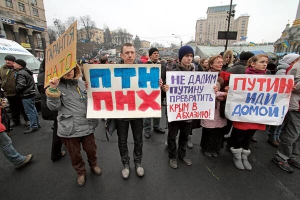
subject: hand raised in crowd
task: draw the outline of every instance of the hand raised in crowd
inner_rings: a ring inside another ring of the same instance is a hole
[[[53,78],[51,78],[49,82],[50,84],[50,88],[57,88],[59,84],[60,80],[59,78],[55,77]]]

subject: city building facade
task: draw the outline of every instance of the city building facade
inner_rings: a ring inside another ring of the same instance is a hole
[[[227,31],[228,25],[228,13],[230,9],[230,5],[226,5],[222,6],[208,7],[207,12],[207,18],[198,19],[196,23],[195,38],[195,42],[199,45],[207,45],[220,46],[225,45],[226,41],[218,39],[218,31]],[[228,43],[229,44],[243,40],[247,38],[249,15],[245,14],[238,17],[235,21],[233,16],[231,16],[230,23],[229,31],[237,31],[237,40],[229,40]],[[236,4],[231,6],[231,10],[235,10]]]
[[[145,40],[141,40],[141,48],[150,48],[151,42]]]
[[[22,0],[18,1],[10,0],[0,0],[0,19],[1,17],[0,26],[1,30],[0,37],[16,41],[29,51],[36,57],[44,58],[44,50],[49,42],[46,21],[45,13],[44,4],[43,0]]]
[[[300,0],[299,0],[297,12],[296,17],[291,27],[289,23],[286,26],[281,36],[274,44],[274,53],[277,53],[278,55],[288,53],[294,52],[299,54],[300,52]]]
[[[97,44],[101,44],[104,43],[104,30],[97,28],[93,28],[89,30],[89,34],[90,40],[88,41],[93,42]],[[83,28],[78,30],[78,40],[88,40],[87,33],[86,29]]]
[[[122,45],[125,43],[130,42],[128,43],[133,43],[133,35],[129,33],[125,32],[117,32],[113,31],[111,34],[112,42],[113,44],[121,46]]]

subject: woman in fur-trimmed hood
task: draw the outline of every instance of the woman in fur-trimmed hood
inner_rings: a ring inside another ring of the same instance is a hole
[[[101,175],[101,170],[97,163],[96,151],[97,147],[95,142],[94,133],[98,123],[97,119],[86,119],[87,109],[87,94],[85,84],[80,78],[81,76],[81,70],[77,64],[76,67],[66,74],[60,79],[54,78],[50,79],[50,87],[46,90],[47,100],[47,105],[51,111],[58,110],[58,115],[57,119],[58,125],[58,129],[57,133],[66,147],[71,158],[72,164],[78,175],[77,182],[78,186],[82,186],[85,182],[86,170],[80,151],[82,146],[87,155],[90,168],[97,175]]]

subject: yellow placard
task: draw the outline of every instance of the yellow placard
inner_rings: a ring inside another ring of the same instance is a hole
[[[47,87],[51,78],[56,77],[60,78],[67,73],[73,69],[76,65],[76,55],[77,33],[77,22],[76,20],[57,40],[47,47],[46,51],[45,74],[45,81],[44,86]]]

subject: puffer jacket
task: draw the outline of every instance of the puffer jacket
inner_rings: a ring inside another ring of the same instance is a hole
[[[295,89],[292,91],[290,99],[289,108],[290,111],[296,111],[300,112],[300,62],[296,62],[292,67],[287,73],[289,75],[293,75],[294,77],[294,81]]]
[[[49,88],[46,90],[47,100],[47,105],[49,109],[53,111],[58,110],[58,115],[57,119],[58,123],[58,136],[66,138],[70,138],[86,136],[90,134],[95,132],[95,129],[98,125],[98,119],[86,119],[87,109],[87,95],[85,87],[85,83],[81,80],[78,79],[81,75],[80,70],[78,65],[75,69],[75,73],[76,77],[70,80],[61,79],[57,89],[53,89]]]
[[[276,75],[285,75],[286,74],[286,70],[289,66],[290,65],[281,60],[279,60],[279,65],[278,63]]]
[[[15,80],[14,71],[13,67],[9,67],[6,65],[5,65],[0,68],[0,71],[1,87],[4,91],[4,95],[7,96],[14,96],[16,95]]]
[[[15,80],[16,94],[21,97],[24,98],[32,98],[34,97],[36,92],[35,89],[35,84],[33,76],[32,77],[33,73],[30,70],[25,67],[15,72]]]

